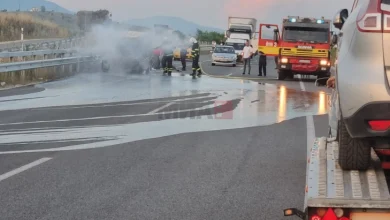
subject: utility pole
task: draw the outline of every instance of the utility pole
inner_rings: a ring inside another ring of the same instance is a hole
[[[84,16],[84,32],[86,32],[86,20],[87,14],[85,11]]]
[[[22,46],[21,50],[24,51],[24,29],[22,26],[21,31],[21,40]]]

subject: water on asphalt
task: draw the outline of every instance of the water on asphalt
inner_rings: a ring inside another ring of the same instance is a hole
[[[205,76],[195,79],[175,72],[172,77],[162,76],[158,74],[143,75],[107,74],[98,73],[94,74],[81,74],[74,77],[59,81],[37,85],[36,88],[44,91],[9,97],[0,97],[0,111],[23,111],[28,108],[30,112],[43,107],[50,113],[50,108],[80,105],[102,104],[103,103],[115,105],[115,103],[140,100],[158,103],[158,99],[169,97],[175,97],[151,111],[133,113],[131,107],[127,108],[128,113],[116,114],[95,117],[75,118],[65,113],[61,118],[46,119],[37,117],[35,121],[8,122],[0,124],[0,126],[6,128],[16,124],[24,125],[29,124],[34,124],[34,130],[25,131],[21,137],[20,131],[9,131],[1,129],[0,133],[3,137],[0,144],[9,144],[60,141],[77,141],[90,140],[92,143],[82,143],[52,148],[11,151],[0,152],[7,153],[72,150],[105,147],[135,141],[184,133],[242,128],[274,124],[293,118],[309,115],[327,114],[328,95],[322,92],[313,93],[291,89],[281,83],[277,85],[243,80],[216,79]],[[88,126],[91,121],[97,121],[117,117],[124,119],[141,117],[148,118],[134,123],[102,124],[97,123],[92,126]],[[71,123],[77,121],[85,126],[72,126],[60,124]],[[58,123],[56,129],[46,126],[49,123]],[[188,108],[188,103],[199,103],[192,108]],[[98,107],[90,111],[99,111]]]

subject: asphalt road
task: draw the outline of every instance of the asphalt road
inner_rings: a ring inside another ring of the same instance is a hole
[[[277,82],[271,79],[250,80],[213,78],[206,75],[193,80],[189,75],[175,73],[170,77],[155,72],[149,75],[129,75],[121,73],[108,73],[80,74],[68,79],[22,88],[0,91],[0,219],[94,219],[233,219],[282,219],[284,207],[303,207],[307,145],[314,137],[326,135],[328,91],[313,86],[313,81],[304,82],[300,81]],[[232,68],[206,67],[207,61],[203,60],[202,67],[209,74],[224,75]],[[240,71],[238,66],[233,74]]]

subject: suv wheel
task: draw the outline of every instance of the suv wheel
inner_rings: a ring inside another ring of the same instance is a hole
[[[347,170],[366,170],[369,168],[371,160],[371,148],[368,143],[365,139],[357,138],[351,138],[344,124],[343,120],[340,120],[338,126],[338,136],[337,138],[339,142],[339,163],[342,169]]]

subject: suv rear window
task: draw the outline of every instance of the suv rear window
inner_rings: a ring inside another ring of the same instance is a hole
[[[390,0],[382,0],[382,4],[386,4],[390,5]]]

